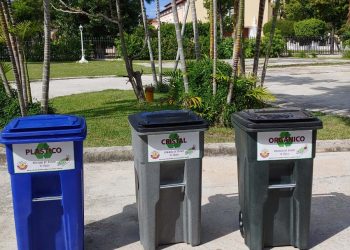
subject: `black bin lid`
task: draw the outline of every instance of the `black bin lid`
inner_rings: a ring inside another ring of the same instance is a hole
[[[244,130],[248,132],[268,131],[272,131],[278,129],[305,130],[314,129],[319,129],[323,127],[322,122],[318,118],[313,116],[310,112],[300,109],[278,108],[271,108],[267,109],[254,109],[246,110],[232,114],[232,122],[240,127]]]
[[[143,112],[132,115],[131,114],[128,118],[131,125],[136,131],[140,133],[157,132],[168,131],[181,130],[208,129],[208,123],[204,119],[197,115],[193,112],[188,110],[162,110],[164,111],[147,112]]]

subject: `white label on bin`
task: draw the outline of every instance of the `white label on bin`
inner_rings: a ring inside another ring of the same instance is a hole
[[[312,158],[312,130],[302,130],[300,131],[287,131],[265,132],[258,132],[257,137],[257,161],[277,160],[298,159]]]
[[[196,158],[200,158],[199,139],[199,132],[190,132],[186,133],[176,133],[153,135],[148,135],[148,162],[155,162],[173,160],[187,159]]]
[[[43,142],[45,143],[22,144],[13,144],[13,153],[14,169],[15,173],[29,173],[38,172],[55,171],[68,170],[75,169],[74,146],[74,142]]]

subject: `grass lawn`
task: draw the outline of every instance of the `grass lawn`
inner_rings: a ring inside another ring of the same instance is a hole
[[[95,76],[104,76],[108,75],[123,76],[128,75],[125,69],[125,65],[123,61],[91,61],[87,64],[82,64],[74,62],[55,62],[51,63],[51,78],[77,77],[86,76],[84,77]],[[29,75],[32,80],[42,78],[42,63],[29,63],[28,66]],[[142,66],[135,63],[134,66],[134,70],[142,70],[146,74],[151,74],[151,68]],[[10,71],[7,75],[8,75],[9,80],[13,80],[13,75]]]
[[[132,91],[114,90],[107,90],[105,91],[80,94],[56,98],[52,99],[52,103],[57,113],[80,115],[86,118],[88,126],[88,136],[85,145],[89,147],[98,146],[114,146],[131,145],[131,134],[127,119],[127,115],[143,111],[152,111],[166,109],[173,109],[174,107],[162,102],[163,94],[156,94],[156,101],[152,104],[138,104]],[[316,113],[324,123],[324,129],[320,130],[318,134],[318,139],[324,140],[329,139],[350,139],[350,119],[329,115],[325,115],[320,113]],[[221,127],[212,127],[205,135],[205,139],[206,143],[217,142],[233,142],[233,129]]]

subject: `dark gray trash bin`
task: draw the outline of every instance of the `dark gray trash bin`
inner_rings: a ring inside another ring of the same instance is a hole
[[[179,110],[173,111],[145,112],[129,116],[129,120],[132,130],[132,143],[134,155],[135,179],[139,223],[140,239],[145,250],[152,250],[161,245],[181,242],[185,242],[194,246],[200,244],[201,212],[201,191],[202,159],[204,151],[204,132],[208,127],[208,123],[192,112]]]
[[[322,128],[322,122],[306,111],[294,109],[263,109],[261,110],[247,110],[233,114],[232,121],[235,128],[235,141],[237,150],[238,172],[239,200],[241,211],[239,215],[241,233],[245,240],[246,245],[252,250],[260,250],[266,247],[290,245],[302,249],[307,249],[308,245],[312,188],[313,158],[315,157],[317,129]]]

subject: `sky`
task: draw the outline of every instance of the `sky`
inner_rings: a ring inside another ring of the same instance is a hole
[[[145,4],[147,15],[149,18],[155,18],[156,16],[156,1],[154,0],[150,3],[152,4],[147,4],[145,1]],[[163,10],[165,5],[171,2],[171,0],[160,0],[160,8],[161,12]]]

